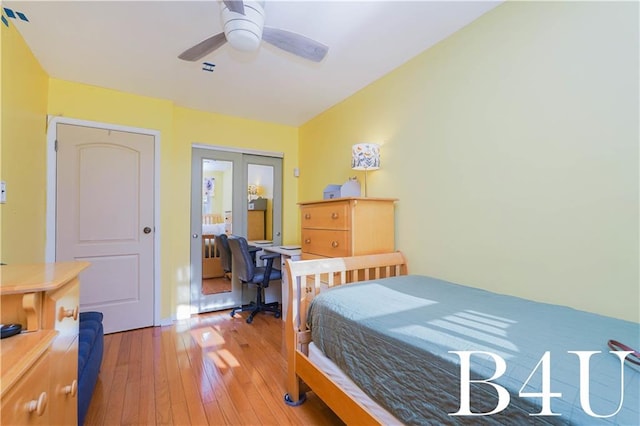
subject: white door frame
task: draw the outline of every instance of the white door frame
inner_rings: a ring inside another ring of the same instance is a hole
[[[196,143],[192,143],[192,149],[195,148],[199,149],[220,151],[233,152],[237,153],[254,155],[263,156],[267,157],[284,158],[284,152],[269,151],[259,150],[244,148],[238,148],[227,146],[214,145],[208,144]]]
[[[154,138],[154,222],[155,226],[154,239],[154,274],[154,326],[162,325],[160,315],[160,237],[161,233],[160,220],[160,131],[91,121],[65,117],[53,116],[49,115],[47,127],[47,162],[46,219],[45,262],[55,262],[56,254],[56,182],[57,154],[55,148],[57,136],[57,124],[66,124],[149,135]]]

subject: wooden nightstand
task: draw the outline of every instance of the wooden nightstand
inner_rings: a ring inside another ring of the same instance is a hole
[[[3,324],[20,323],[27,332],[4,339],[0,345],[0,380],[2,384],[0,391],[0,424],[59,424],[72,425],[77,423],[77,384],[79,316],[79,298],[80,286],[78,274],[88,266],[89,262],[59,262],[59,263],[24,265],[8,265],[0,267],[0,320]]]

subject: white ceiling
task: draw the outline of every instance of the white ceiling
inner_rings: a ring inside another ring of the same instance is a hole
[[[228,44],[197,62],[186,62],[176,58],[181,52],[208,37],[222,31],[219,1],[4,1],[3,6],[25,14],[30,22],[9,18],[10,25],[15,25],[47,73],[52,77],[172,101],[180,106],[257,120],[298,126],[374,81],[498,5],[502,1],[292,1],[267,1],[265,25],[297,32],[329,46],[329,52],[322,62],[316,63],[299,58],[263,42],[258,52],[246,53],[236,51]],[[214,72],[202,71],[203,61],[215,63]]]

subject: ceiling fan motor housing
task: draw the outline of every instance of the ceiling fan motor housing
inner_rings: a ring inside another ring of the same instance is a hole
[[[223,2],[221,10],[221,15],[224,27],[225,36],[229,44],[236,49],[243,51],[253,51],[257,50],[261,42],[265,16],[264,11],[264,1],[244,1],[244,15],[231,11]]]

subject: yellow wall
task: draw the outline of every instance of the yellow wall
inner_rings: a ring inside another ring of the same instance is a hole
[[[300,127],[300,200],[320,199],[326,183],[343,183],[350,176],[363,173],[350,170],[350,147],[354,142],[369,141],[382,143],[382,169],[369,173],[369,196],[397,197],[396,222],[396,247],[407,254],[411,271],[490,290],[563,305],[630,320],[640,321],[638,174],[638,4],[629,2],[515,2],[504,4],[380,80]]]
[[[5,177],[2,171],[2,145],[3,147],[2,140],[3,140],[2,135],[3,128],[2,123],[3,119],[2,112],[2,75],[4,74],[2,71],[3,62],[1,53],[3,49],[3,46],[2,48],[4,30],[0,29],[0,180],[4,181]],[[3,256],[3,252],[2,248],[3,244],[2,233],[2,220],[3,205],[0,205],[0,263],[2,263]]]
[[[2,172],[2,144],[2,134],[3,128],[2,123],[3,119],[2,112],[2,75],[4,74],[2,71],[3,62],[1,53],[3,49],[2,47],[4,31],[0,29],[0,180],[4,181],[4,175]],[[2,233],[2,220],[3,205],[0,205],[0,263],[2,263],[3,256],[3,252],[2,248],[3,244]]]
[[[48,82],[48,77],[39,64],[10,20],[10,27],[0,24],[2,36],[1,43],[1,124],[0,138],[1,162],[0,179],[7,183],[7,204],[0,204],[1,219],[0,234],[0,261],[6,263],[32,263],[44,261],[45,233],[46,171],[45,167],[46,151],[46,113]]]

